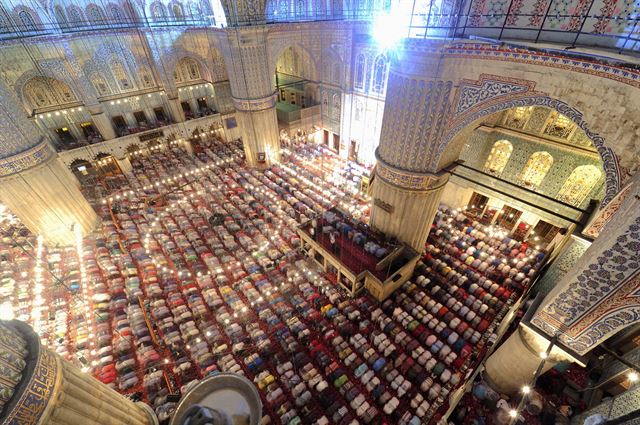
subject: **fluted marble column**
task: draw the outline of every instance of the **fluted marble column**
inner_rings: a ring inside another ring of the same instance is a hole
[[[34,123],[21,113],[15,93],[0,82],[0,97],[3,101],[0,105],[0,199],[33,233],[41,235],[47,243],[68,245],[75,243],[77,225],[83,235],[92,230],[98,222],[97,216],[78,188],[77,181],[71,172],[60,160],[47,139]]]
[[[373,188],[371,225],[386,234],[395,236],[422,253],[448,174],[430,167],[447,119],[448,105],[452,90],[452,83],[439,74],[439,55],[399,49],[396,57],[392,58],[379,146],[376,152],[377,162]]]
[[[248,164],[253,167],[264,168],[280,160],[280,150],[279,133],[275,106],[277,97],[272,81],[274,70],[269,68],[267,53],[267,27],[263,25],[256,26],[232,27],[227,29],[227,51],[226,60],[231,87],[233,103],[237,111],[236,115],[241,132],[245,152]]]
[[[0,365],[4,368],[15,369],[15,364],[24,365],[21,372],[22,384],[12,386],[9,392],[3,393],[12,395],[4,404],[1,419],[3,424],[12,425],[157,425],[157,419],[151,408],[139,403],[135,403],[111,389],[88,374],[81,371],[74,365],[64,360],[51,350],[41,346],[39,338],[27,324],[15,321],[8,322],[2,321],[0,325],[0,346],[5,341],[13,341],[8,347],[8,352],[15,356],[21,355],[22,358],[7,366]],[[6,378],[2,385],[7,386]]]
[[[607,339],[628,326],[640,322],[640,172],[632,180],[628,195],[622,199],[619,208],[594,241],[572,268],[557,283],[555,287],[540,304],[530,321],[523,324],[542,341],[557,337],[557,343],[564,353],[562,357],[570,361],[589,352]],[[531,345],[512,335],[487,361],[487,377],[497,388],[506,392],[514,392],[528,381],[535,369],[533,361],[525,361],[518,353],[535,352],[540,346],[529,349]]]

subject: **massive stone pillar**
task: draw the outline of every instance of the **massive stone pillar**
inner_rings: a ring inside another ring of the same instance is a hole
[[[106,113],[104,111],[102,105],[98,104],[86,106],[91,115],[92,120],[98,130],[102,136],[103,140],[110,140],[118,137],[117,136],[110,120]]]
[[[58,158],[56,153],[46,138],[34,123],[21,113],[15,94],[0,82],[0,97],[3,101],[0,105],[0,199],[33,233],[42,235],[46,242],[54,244],[73,244],[75,240],[75,228],[79,225],[83,235],[92,230],[99,219],[78,188],[77,181],[71,172]]]
[[[520,391],[523,386],[531,384],[537,369],[542,364],[540,374],[544,373],[561,361],[573,361],[574,359],[569,353],[551,343],[551,338],[536,332],[526,326],[519,326],[517,330],[486,360],[484,377],[493,389],[504,394],[514,394]]]
[[[236,116],[242,133],[242,138],[247,161],[250,166],[264,168],[280,160],[280,152],[279,133],[275,106],[277,98],[273,81],[274,69],[270,69],[267,52],[267,27],[263,25],[250,25],[241,26],[243,21],[237,26],[227,28],[227,39],[225,59],[228,69],[232,94],[232,99],[237,112]],[[245,16],[243,20],[250,19]]]
[[[167,93],[167,99],[169,104],[170,112],[172,118],[174,122],[179,123],[185,121],[184,111],[182,109],[181,103],[177,93]]]
[[[521,326],[527,328],[530,334],[535,334],[538,344],[531,344],[515,336],[510,337],[487,361],[487,378],[501,391],[512,392],[531,381],[535,361],[526,361],[519,355],[514,357],[514,353],[533,353],[555,336],[560,359],[575,361],[604,341],[626,327],[640,320],[640,172],[633,179],[627,196],[622,199],[620,207],[603,229],[598,237],[569,271],[560,278],[556,285],[540,304],[529,320],[525,320]]]
[[[151,409],[145,405],[135,403],[106,386],[70,363],[63,360],[51,350],[41,346],[38,335],[24,323],[15,321],[8,322],[2,321],[0,325],[0,344],[3,354],[0,365],[3,372],[2,415],[2,423],[12,425],[149,425],[158,424],[157,418]]]
[[[448,179],[448,174],[432,168],[431,164],[443,131],[453,84],[438,72],[440,55],[406,49],[399,49],[396,57],[392,58],[379,146],[376,152],[377,161],[373,191],[371,224],[386,234],[395,236],[422,253],[444,186]]]

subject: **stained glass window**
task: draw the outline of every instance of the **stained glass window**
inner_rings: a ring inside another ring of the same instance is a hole
[[[595,186],[600,179],[602,175],[601,171],[596,166],[590,165],[583,165],[574,169],[561,188],[557,196],[558,200],[574,205],[580,205]]]
[[[517,107],[508,111],[505,121],[505,126],[518,129],[523,129],[531,114],[533,107]]]
[[[119,85],[122,90],[127,90],[132,88],[128,77],[128,73],[125,69],[123,65],[118,61],[115,60],[111,62],[111,68],[115,76],[115,78]]]
[[[175,19],[178,20],[183,20],[184,18],[184,14],[183,9],[181,4],[174,4],[172,7],[172,11]]]
[[[157,20],[161,21],[166,19],[167,13],[165,7],[162,3],[158,2],[155,2],[151,7],[151,13],[154,19]]]
[[[84,20],[84,18],[81,10],[77,7],[70,7],[67,9],[68,13],[69,21],[71,24],[78,25],[82,25]]]
[[[572,132],[575,126],[575,124],[567,117],[554,111],[544,130],[544,133],[550,136],[561,138],[568,138]]]
[[[92,24],[103,24],[105,20],[104,15],[102,11],[99,7],[94,4],[91,4],[87,6],[86,11],[87,16],[89,20]]]
[[[184,82],[196,80],[200,79],[201,77],[199,65],[195,60],[187,57],[182,59],[177,65],[174,71],[174,78],[176,82]]]
[[[54,8],[54,15],[57,22],[60,26],[62,28],[67,28],[67,22],[62,7],[58,5],[57,4]]]
[[[549,170],[553,164],[553,157],[548,152],[540,151],[542,152],[537,152],[531,155],[519,177],[519,178],[524,185],[529,186],[538,187],[541,183]]]
[[[505,140],[498,140],[494,145],[486,162],[484,166],[485,170],[491,173],[498,174],[502,173],[510,157],[513,150],[513,145],[509,141]]]
[[[21,30],[28,32],[30,32],[37,31],[37,27],[34,19],[32,15],[28,12],[23,10],[23,11],[19,12],[18,16],[20,20],[21,24]]]
[[[383,92],[384,86],[386,78],[387,62],[385,57],[381,55],[377,58],[375,62],[374,73],[373,88],[373,92],[380,94],[384,93]]]

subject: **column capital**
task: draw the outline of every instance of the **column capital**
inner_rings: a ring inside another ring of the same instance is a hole
[[[233,97],[232,98],[233,103],[236,110],[250,112],[264,110],[269,109],[275,107],[277,99],[277,93],[274,92],[273,94],[265,97],[254,99],[244,99]]]
[[[56,152],[44,137],[41,137],[40,142],[35,146],[11,156],[0,159],[0,177],[7,177],[22,172],[46,162],[55,156]]]
[[[377,162],[375,170],[375,175],[381,179],[399,189],[414,191],[433,191],[438,189],[445,185],[449,178],[449,173],[445,171],[441,171],[436,173],[409,171],[398,167],[394,167],[383,160],[378,154],[378,150],[376,150],[376,156]]]

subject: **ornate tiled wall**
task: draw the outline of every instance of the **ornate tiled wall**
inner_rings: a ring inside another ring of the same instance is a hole
[[[585,252],[591,244],[586,240],[575,238],[572,239],[569,245],[565,247],[563,251],[548,269],[537,284],[536,289],[539,293],[546,294],[550,293],[555,286],[561,279],[568,272],[572,269],[578,260]]]
[[[603,176],[585,199],[581,205],[583,207],[587,205],[590,199],[602,199],[604,192],[604,174],[599,157],[588,153],[584,154],[574,150],[570,151],[556,146],[550,143],[532,142],[529,138],[519,137],[499,129],[494,129],[489,131],[479,130],[474,131],[463,149],[460,159],[464,160],[466,165],[483,171],[486,161],[495,142],[499,140],[508,140],[513,146],[513,150],[505,168],[498,176],[514,184],[519,184],[518,177],[532,154],[541,151],[547,151],[554,159],[553,165],[538,188],[533,189],[540,193],[554,198],[566,180],[575,168],[582,165],[594,165],[600,169]]]
[[[601,414],[607,419],[612,420],[633,412],[637,410],[640,405],[640,383],[625,392],[617,396],[605,399],[602,403],[572,418],[571,425],[582,425],[587,417],[597,414]],[[627,425],[640,425],[640,419],[637,418],[624,422]]]
[[[623,203],[618,212],[604,228],[602,233],[576,263],[572,270],[561,279],[556,287],[545,299],[531,321],[536,326],[549,335],[559,334],[559,341],[579,354],[587,353],[600,343],[631,324],[637,323],[640,319],[640,266],[638,255],[640,251],[640,217],[637,212],[640,205],[640,195],[637,186],[633,186],[629,195]]]

